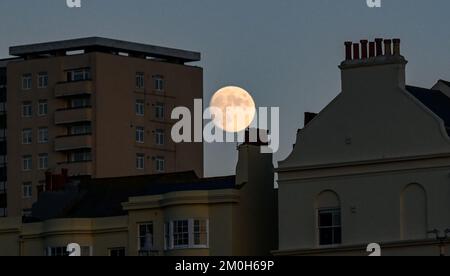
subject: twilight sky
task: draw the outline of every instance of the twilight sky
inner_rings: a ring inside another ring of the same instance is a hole
[[[450,79],[450,0],[382,0],[383,7],[379,9],[368,9],[365,0],[131,0],[82,0],[83,7],[79,9],[67,9],[65,0],[0,0],[0,57],[8,57],[8,46],[90,36],[101,36],[171,47],[198,51],[202,53],[202,62],[196,64],[204,68],[204,98],[208,103],[214,91],[225,85],[235,85],[243,87],[252,94],[258,106],[280,106],[281,149],[275,156],[276,161],[284,159],[289,153],[295,140],[296,130],[303,126],[303,113],[307,111],[318,112],[330,102],[340,91],[340,73],[337,67],[344,57],[343,42],[349,40],[372,39],[376,37],[392,38],[397,37],[402,39],[402,50],[409,62],[407,69],[407,80],[409,84],[431,87],[438,78]],[[233,174],[237,158],[234,144],[214,144],[205,146],[205,163],[207,176]]]

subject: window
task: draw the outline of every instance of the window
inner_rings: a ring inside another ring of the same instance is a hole
[[[140,251],[151,251],[153,248],[153,223],[147,223],[143,224],[139,224],[138,227],[138,247]]]
[[[184,220],[177,220],[165,223],[165,238],[164,242],[165,246],[165,250],[177,249],[192,248],[209,248],[209,221],[206,219],[186,219]]]
[[[189,246],[189,221],[187,220],[180,220],[176,221],[173,221],[173,244],[174,248],[187,247]]]
[[[30,155],[25,155],[27,156],[23,156],[22,161],[22,165],[23,171],[28,171],[32,170],[32,156]]]
[[[28,118],[33,116],[33,112],[32,103],[30,102],[23,102],[22,105],[22,117],[24,118]]]
[[[0,208],[0,217],[7,217],[7,208]]]
[[[69,156],[69,161],[72,162],[85,162],[92,161],[91,156],[91,151],[89,150],[82,150],[84,151],[79,151],[71,153]]]
[[[165,172],[165,158],[163,157],[156,157],[155,161],[156,163],[156,171],[160,173]]]
[[[70,126],[69,129],[69,134],[72,135],[82,135],[91,134],[92,132],[91,124],[90,123],[88,124],[78,125]]]
[[[340,208],[334,208],[330,209],[319,209],[318,213],[319,233],[319,237],[320,245],[330,245],[341,244],[342,239],[341,234],[342,236],[341,221],[341,212]]]
[[[136,88],[141,89],[143,89],[145,85],[145,81],[144,80],[145,76],[144,74],[145,73],[139,72],[137,73],[136,74]]]
[[[205,220],[194,220],[194,226],[193,235],[194,237],[193,242],[194,240],[194,246],[208,246],[208,222]]]
[[[109,256],[114,257],[121,257],[125,256],[125,248],[121,247],[123,248],[115,248],[109,249]]]
[[[139,170],[144,170],[145,166],[145,155],[143,154],[137,154],[136,157],[136,168]]]
[[[155,92],[156,91],[160,92],[164,91],[164,80],[163,76],[158,75],[153,77],[154,81]]]
[[[48,129],[49,128],[39,128],[38,133],[38,143],[43,144],[48,143],[49,138]]]
[[[7,130],[4,128],[0,128],[0,141],[5,141],[6,139],[7,134]]]
[[[48,73],[46,72],[42,72],[38,74],[38,88],[47,88],[48,86]]]
[[[156,111],[155,115],[156,119],[160,120],[164,120],[165,116],[165,104],[163,103],[157,103],[155,107],[155,111]]]
[[[31,144],[32,142],[32,130],[30,129],[24,129],[22,132],[22,144]]]
[[[145,112],[145,101],[143,100],[136,100],[135,107],[136,111],[136,115],[140,116],[144,116]]]
[[[23,183],[22,190],[24,200],[25,199],[32,198],[32,183],[30,182],[27,182]]]
[[[40,100],[38,104],[38,116],[44,116],[48,115],[48,101],[46,100]]]
[[[0,168],[3,168],[7,166],[7,161],[8,163],[7,156],[8,155],[0,155]]]
[[[32,74],[24,74],[22,77],[22,90],[28,90],[32,89]]]
[[[90,80],[91,78],[90,68],[85,68],[83,69],[79,69],[68,71],[67,72],[67,81],[69,82],[82,81],[86,80]]]
[[[44,170],[48,169],[48,154],[40,154],[38,160],[39,168],[40,170]]]
[[[155,133],[156,139],[156,145],[164,145],[165,143],[165,134],[163,129],[157,129]]]
[[[144,143],[144,131],[145,131],[143,127],[136,127],[136,142],[139,143]]]
[[[70,101],[70,108],[74,109],[79,108],[83,108],[92,106],[91,105],[91,103],[90,98],[82,97],[80,98],[75,98]]]

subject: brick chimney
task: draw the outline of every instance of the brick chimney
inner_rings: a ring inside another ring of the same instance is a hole
[[[340,67],[342,74],[342,90],[345,92],[355,91],[357,93],[369,86],[379,88],[387,86],[397,86],[401,88],[405,88],[405,70],[407,62],[405,58],[401,55],[400,39],[386,39],[376,38],[374,41],[362,40],[358,43],[354,43],[350,41],[345,42],[345,60],[341,63]]]

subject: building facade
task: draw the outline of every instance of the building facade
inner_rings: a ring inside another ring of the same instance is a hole
[[[67,169],[69,176],[89,176],[94,178],[119,177],[193,170],[201,177],[203,173],[203,143],[175,144],[170,138],[171,127],[174,122],[170,117],[172,108],[183,105],[193,111],[194,99],[203,99],[203,68],[186,65],[200,60],[200,53],[95,37],[80,39],[11,47],[10,54],[23,59],[7,64],[8,98],[8,175],[16,175],[8,184],[8,212],[10,216],[29,215],[33,204],[44,189],[45,173]]]
[[[381,245],[381,255],[438,255],[448,249],[448,240],[438,241],[433,231],[439,231],[441,237],[450,226],[450,140],[449,136],[450,122],[450,112],[449,83],[440,80],[433,89],[407,86],[405,82],[405,70],[407,62],[400,52],[400,41],[378,39],[374,42],[346,43],[347,58],[340,66],[342,77],[342,91],[333,101],[298,132],[296,144],[290,156],[279,164],[279,250],[273,253],[277,255],[370,255],[366,250],[369,244],[376,243]]]
[[[7,121],[6,117],[7,107],[6,100],[7,102],[7,79],[6,68],[7,60],[0,60],[0,217],[4,217],[7,216],[7,144],[6,140],[7,126]]]
[[[194,172],[190,172],[118,178],[94,179],[84,184],[79,184],[75,190],[68,186],[62,191],[42,193],[38,202],[34,207],[31,220],[22,224],[21,218],[0,218],[0,256],[56,256],[67,255],[67,246],[72,243],[80,244],[82,256],[261,256],[268,255],[277,245],[276,191],[274,187],[274,175],[272,154],[261,154],[257,144],[245,143],[239,147],[239,158],[235,176],[208,178],[198,178]]]

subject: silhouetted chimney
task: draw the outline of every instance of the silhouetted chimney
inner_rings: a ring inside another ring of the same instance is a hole
[[[376,56],[382,56],[383,54],[383,39],[379,38],[377,38],[376,40],[375,38],[376,50]]]
[[[368,56],[368,40],[362,40],[360,41],[361,43],[361,57],[362,59],[366,59]]]
[[[360,49],[359,45],[360,47],[359,43],[354,43],[353,46],[353,59],[355,60],[359,60],[360,58]]]
[[[346,55],[345,59],[348,60],[352,60],[352,47],[353,43],[351,42],[345,42],[346,54]]]
[[[400,49],[401,40],[399,39],[393,39],[393,55],[396,56],[400,56],[401,54],[401,47]]]
[[[392,40],[388,39],[386,39],[385,41],[384,39],[385,51],[385,55],[389,56],[392,55]]]
[[[369,58],[375,57],[375,42],[370,42],[369,45]]]

